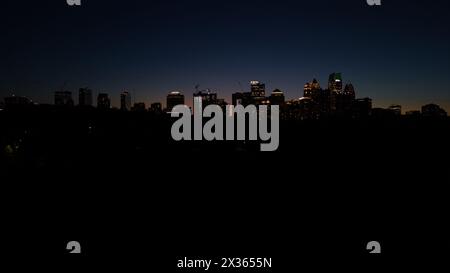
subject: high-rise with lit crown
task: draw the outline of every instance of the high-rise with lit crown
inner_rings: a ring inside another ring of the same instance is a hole
[[[328,85],[328,89],[333,92],[341,93],[343,88],[342,74],[340,73],[332,73],[329,77]]]
[[[174,92],[170,92],[167,97],[167,110],[165,111],[171,112],[174,107],[178,105],[184,105],[185,103],[185,98],[183,94],[181,92],[177,91],[172,91]]]
[[[251,86],[251,93],[252,97],[265,97],[265,84],[261,83],[258,81],[252,81],[250,82]]]

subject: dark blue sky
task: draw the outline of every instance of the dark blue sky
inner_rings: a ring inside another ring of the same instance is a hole
[[[270,91],[276,88],[283,90],[288,98],[300,97],[304,83],[316,77],[324,88],[330,72],[343,72],[344,81],[355,84],[358,97],[372,97],[376,106],[387,106],[392,103],[400,103],[407,109],[418,108],[422,104],[435,102],[450,110],[450,4],[448,0],[382,0],[382,7],[369,7],[364,0],[317,0],[303,1],[271,0],[267,1],[233,0],[150,1],[136,0],[84,0],[81,7],[68,7],[65,0],[22,1],[8,0],[2,2],[0,17],[1,40],[0,49],[0,97],[14,92],[44,103],[52,103],[52,93],[68,83],[65,87],[76,94],[79,87],[88,86],[96,92],[109,92],[117,107],[119,94],[123,90],[135,91],[139,102],[163,101],[169,91],[180,90],[190,98],[197,82],[203,88],[210,88],[229,100],[232,93],[240,90],[239,81],[247,91],[249,81],[254,79],[265,82]]]

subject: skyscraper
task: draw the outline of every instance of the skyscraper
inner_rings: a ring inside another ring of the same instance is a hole
[[[332,73],[329,77],[328,85],[328,89],[332,92],[342,93],[343,85],[342,77],[341,73]]]
[[[355,90],[353,85],[348,83],[345,87],[343,92],[337,93],[334,94],[335,98],[336,106],[336,112],[338,115],[345,116],[351,116],[351,111],[352,113],[353,106],[355,99]]]
[[[277,89],[275,89],[272,93],[269,99],[271,105],[284,105],[285,101],[285,97],[283,92],[281,90]]]
[[[266,100],[265,93],[265,84],[261,83],[258,81],[252,81],[250,82],[251,86],[251,91],[252,103],[256,105],[264,104]]]
[[[79,105],[82,106],[92,106],[93,104],[93,97],[92,90],[88,89],[89,88],[80,88],[79,91]]]
[[[74,102],[72,98],[72,92],[66,91],[56,91],[54,95],[54,101],[55,105],[60,106],[73,106],[74,104]]]
[[[349,84],[345,84],[347,85],[345,86],[343,94],[349,97],[354,100],[356,95],[354,87],[350,82]]]
[[[320,90],[321,88],[319,82],[314,78],[312,82],[309,82],[304,85],[304,97],[312,98],[313,97],[315,92]]]
[[[125,91],[126,92],[121,93],[120,98],[120,102],[121,104],[120,109],[123,111],[130,111],[131,109],[131,97],[130,93]]]
[[[183,94],[182,93],[177,91],[172,91],[174,92],[169,93],[167,97],[167,107],[166,111],[169,112],[171,112],[174,107],[178,105],[185,105],[185,98]]]
[[[97,108],[100,109],[107,110],[105,109],[110,109],[111,105],[110,99],[108,94],[104,93],[99,93],[98,97],[97,98]]]
[[[193,98],[194,104],[200,102],[202,103],[202,107],[204,108],[209,105],[216,104],[217,104],[217,93],[213,93],[209,90],[204,90],[206,91],[199,91],[193,94]]]

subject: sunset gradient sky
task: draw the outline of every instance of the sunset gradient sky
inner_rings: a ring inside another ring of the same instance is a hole
[[[345,82],[354,83],[358,97],[372,97],[376,106],[386,107],[392,104],[402,104],[405,110],[417,109],[423,104],[435,102],[450,111],[450,3],[446,0],[384,0],[381,7],[369,7],[364,0],[318,0],[302,1],[210,0],[173,1],[161,0],[152,1],[130,0],[124,1],[84,0],[81,7],[68,7],[65,0],[17,1],[2,1],[0,16],[0,27],[2,35],[0,46],[0,97],[8,96],[13,92],[43,103],[53,103],[53,92],[60,89],[67,81],[66,89],[73,91],[76,102],[78,88],[88,86],[96,92],[108,92],[113,100],[113,105],[118,106],[120,92],[126,90],[136,93],[136,100],[148,103],[159,101],[164,102],[167,92],[180,89],[190,100],[196,84],[217,92],[229,101],[233,93],[241,90],[239,82],[248,90],[250,80],[259,80],[266,83],[268,91],[278,88],[284,91],[288,99],[301,97],[304,83],[316,77],[325,88],[329,73],[342,71]]]

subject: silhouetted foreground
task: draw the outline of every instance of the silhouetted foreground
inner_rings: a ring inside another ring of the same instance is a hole
[[[2,159],[3,184],[14,189],[7,191],[12,200],[10,204],[23,204],[11,211],[11,219],[21,218],[13,231],[22,234],[20,245],[15,239],[12,245],[19,247],[32,241],[46,247],[45,251],[57,253],[67,238],[81,238],[90,248],[90,252],[109,260],[113,257],[120,259],[127,255],[146,262],[149,250],[163,269],[177,255],[195,255],[203,253],[238,255],[274,255],[282,267],[292,266],[299,260],[285,245],[295,245],[303,257],[316,258],[338,261],[346,253],[359,253],[366,240],[388,240],[388,247],[401,249],[409,260],[414,255],[424,257],[416,249],[420,243],[421,248],[435,258],[445,231],[447,194],[450,121],[445,119],[398,118],[353,120],[281,121],[280,146],[277,152],[259,152],[259,143],[225,142],[174,142],[170,137],[171,120],[167,117],[135,112],[63,111],[42,111],[38,112],[0,112]],[[343,255],[328,251],[330,245],[339,245]]]
[[[299,121],[281,121],[279,150],[273,153],[259,153],[259,143],[254,141],[211,142],[203,141],[187,141],[177,142],[171,139],[170,131],[173,121],[168,115],[155,115],[151,113],[128,112],[74,111],[52,110],[44,111],[5,111],[0,113],[1,127],[2,132],[0,141],[4,166],[8,170],[42,170],[53,172],[68,170],[75,172],[101,171],[108,172],[108,168],[114,171],[114,166],[128,165],[130,171],[140,166],[148,167],[190,163],[189,159],[201,158],[201,163],[211,158],[226,161],[225,157],[247,157],[256,156],[261,159],[277,160],[280,168],[286,168],[292,164],[302,167],[314,168],[327,163],[345,164],[350,168],[362,162],[383,163],[380,159],[403,164],[409,160],[426,164],[433,160],[449,155],[450,120],[446,118],[435,119],[403,116],[373,119],[348,120],[338,119]],[[235,165],[230,169],[245,167]]]

